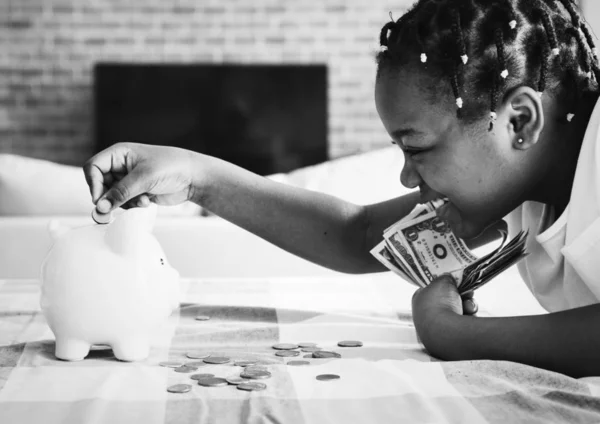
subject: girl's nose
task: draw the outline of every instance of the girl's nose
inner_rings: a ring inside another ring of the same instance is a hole
[[[415,169],[409,158],[405,156],[405,162],[402,170],[400,176],[400,181],[404,187],[411,189],[418,187],[422,183],[422,179]]]

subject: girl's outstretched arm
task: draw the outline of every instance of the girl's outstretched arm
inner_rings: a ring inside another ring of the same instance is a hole
[[[600,350],[600,304],[592,305],[543,315],[491,318],[462,315],[461,301],[455,286],[450,278],[442,277],[426,288],[416,293],[413,299],[413,314],[417,331],[424,345],[432,355],[447,360],[480,360],[484,359],[512,361],[562,373],[576,378],[600,375],[600,362],[597,357]]]
[[[417,203],[420,196],[418,192],[413,192],[401,197],[368,206],[354,204],[334,196],[276,182],[219,159],[195,153],[195,174],[193,178],[193,192],[191,200],[223,218],[235,224],[291,253],[330,269],[350,273],[365,273],[387,271],[370,253],[371,248],[381,241],[384,229],[411,211]]]

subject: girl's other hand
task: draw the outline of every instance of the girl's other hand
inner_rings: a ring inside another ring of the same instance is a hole
[[[126,209],[137,206],[145,207],[149,205],[150,201],[163,205],[175,205],[190,200],[193,192],[193,152],[183,149],[172,147],[147,145],[135,143],[118,143],[94,155],[85,163],[83,169],[86,180],[89,187],[93,202],[100,213],[106,213],[119,207]]]

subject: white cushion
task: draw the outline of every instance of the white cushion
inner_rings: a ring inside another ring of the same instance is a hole
[[[400,182],[400,174],[404,161],[401,151],[397,147],[393,146],[331,160],[324,163],[295,170],[285,174],[274,174],[270,178],[280,182],[304,188],[329,194],[362,205],[384,201],[396,197],[403,195],[413,190],[404,187]]]

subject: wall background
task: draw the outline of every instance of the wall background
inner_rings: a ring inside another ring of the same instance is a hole
[[[600,34],[600,0],[579,0],[580,7],[584,14],[588,22],[596,34]]]
[[[378,48],[379,30],[388,19],[390,10],[399,18],[411,0],[300,0],[22,0],[0,0],[0,152],[9,152],[71,164],[80,165],[92,154],[93,132],[92,69],[96,61],[248,63],[326,63],[329,67],[329,151],[332,158],[389,145],[388,138],[377,116],[373,98],[375,67],[374,56]]]
[[[379,31],[387,20],[389,10],[398,18],[413,0],[66,0],[0,0],[0,151],[47,159],[62,163],[80,165],[92,154],[93,128],[92,69],[96,61],[247,63],[326,63],[329,67],[329,153],[332,158],[388,146],[388,137],[377,117],[373,97],[375,70],[374,55],[378,48]],[[583,0],[588,19],[594,28],[600,30],[600,0]]]

